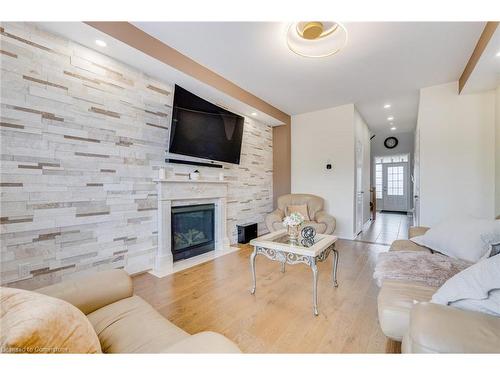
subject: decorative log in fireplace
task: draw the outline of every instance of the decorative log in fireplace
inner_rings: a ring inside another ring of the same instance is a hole
[[[171,208],[171,223],[172,243],[171,247],[174,261],[185,259],[211,251],[215,249],[214,222],[214,218],[215,204],[202,204],[198,205],[180,206]]]

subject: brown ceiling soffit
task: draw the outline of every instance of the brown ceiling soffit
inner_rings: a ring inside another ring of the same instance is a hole
[[[290,116],[254,95],[174,49],[136,27],[130,23],[126,22],[83,22],[86,24],[116,39],[121,41],[138,50],[170,66],[231,96],[236,99],[281,121],[286,124],[290,123]]]
[[[499,22],[488,21],[490,22],[487,22],[471,56],[462,74],[459,79],[459,93],[461,93],[481,56],[497,28]]]

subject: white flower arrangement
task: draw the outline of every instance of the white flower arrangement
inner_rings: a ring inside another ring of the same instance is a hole
[[[299,226],[305,221],[304,216],[297,212],[293,212],[288,216],[284,217],[283,221],[283,225],[286,227],[293,226]]]

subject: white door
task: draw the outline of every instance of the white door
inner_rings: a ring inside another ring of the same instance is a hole
[[[419,201],[420,191],[420,146],[419,142],[420,134],[419,128],[416,129],[415,136],[415,142],[414,163],[414,167],[413,190],[413,201],[414,213],[413,217],[415,226],[420,226],[420,205]]]
[[[408,209],[408,163],[406,162],[401,162],[399,163],[389,163],[383,164],[383,209],[390,211],[407,211]]]
[[[364,202],[363,179],[363,151],[364,153],[363,143],[359,140],[357,140],[356,145],[356,210],[355,229],[356,235],[362,231],[363,227],[363,208]]]

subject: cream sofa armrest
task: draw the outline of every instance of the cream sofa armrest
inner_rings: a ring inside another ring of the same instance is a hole
[[[325,223],[327,227],[325,231],[325,234],[332,234],[334,231],[336,227],[336,220],[335,218],[324,211],[318,211],[315,216],[314,220],[319,223]]]
[[[274,225],[275,223],[279,223],[281,224],[285,215],[283,211],[281,209],[277,208],[277,209],[270,213],[271,214],[266,215],[265,221],[267,229],[271,232],[278,230],[276,229]]]
[[[408,233],[408,237],[411,238],[423,235],[424,234],[431,228],[428,227],[418,226],[416,227],[410,227]]]
[[[59,283],[36,290],[36,292],[64,300],[72,304],[82,311],[83,313],[87,315],[105,306],[125,298],[131,297],[133,294],[132,278],[123,270],[117,269],[112,270],[97,272],[90,275]]]
[[[462,310],[448,306],[425,302],[416,304],[410,312],[410,327],[403,340],[402,353],[500,353],[500,318],[490,315],[477,312]]]
[[[169,347],[164,351],[167,353],[236,353],[241,353],[240,349],[231,341],[222,335],[214,332],[204,331],[190,336],[181,340]]]

